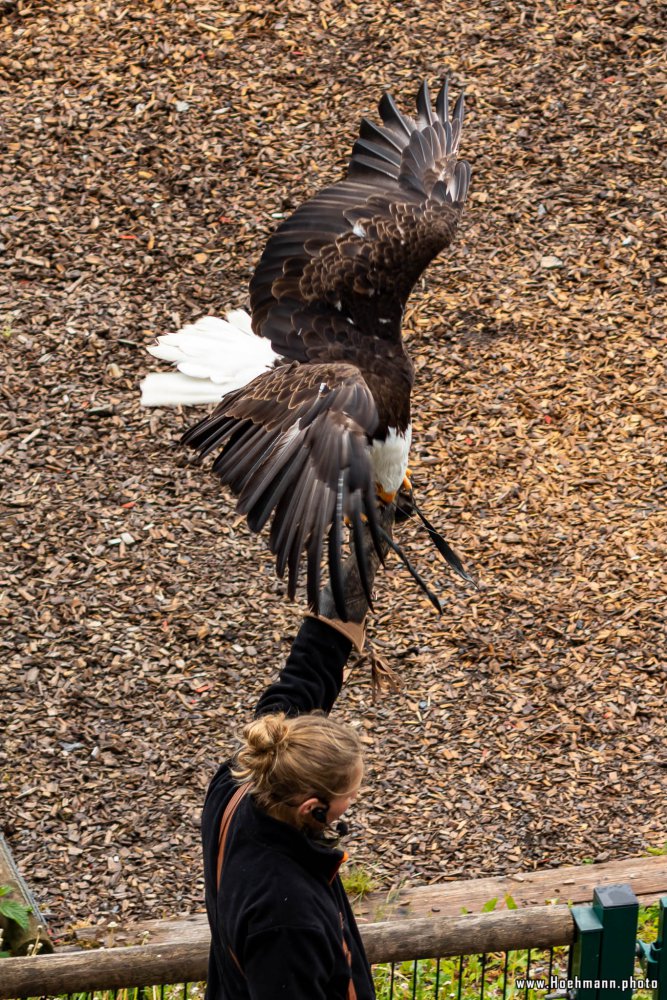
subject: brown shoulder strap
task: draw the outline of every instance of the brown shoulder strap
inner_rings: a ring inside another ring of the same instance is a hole
[[[344,955],[350,969],[350,980],[348,985],[347,1000],[357,1000],[357,992],[352,977],[352,955],[345,938],[344,927],[344,920],[342,912],[339,911],[339,915],[341,924],[342,940],[342,946]]]
[[[219,888],[223,863],[225,846],[228,832],[231,820],[240,802],[249,789],[249,783],[244,783],[237,788],[224,810],[220,825],[218,852],[216,885]]]

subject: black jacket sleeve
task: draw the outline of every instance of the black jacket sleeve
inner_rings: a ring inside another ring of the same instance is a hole
[[[308,617],[303,621],[284,667],[281,671],[278,680],[265,689],[259,700],[255,710],[256,715],[283,711],[289,715],[297,715],[319,709],[329,714],[342,687],[343,669],[353,647],[349,639],[319,619]]]

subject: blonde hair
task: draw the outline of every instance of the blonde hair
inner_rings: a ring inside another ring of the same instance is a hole
[[[313,713],[292,717],[278,713],[260,716],[244,728],[242,735],[243,744],[237,756],[233,775],[239,782],[251,782],[251,793],[259,806],[278,819],[291,820],[295,806],[312,795],[326,803],[350,790],[356,769],[362,764],[362,747],[357,733],[348,725],[331,719],[322,713]]]

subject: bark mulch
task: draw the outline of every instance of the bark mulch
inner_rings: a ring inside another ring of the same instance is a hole
[[[418,371],[412,469],[422,503],[483,585],[477,594],[449,578],[416,524],[399,528],[400,539],[447,603],[440,620],[393,559],[380,578],[372,631],[378,650],[402,676],[404,689],[373,704],[368,666],[355,667],[341,702],[340,714],[361,727],[368,754],[367,791],[354,811],[350,853],[385,885],[426,883],[641,854],[667,841],[665,718],[667,550],[665,269],[659,255],[666,222],[660,129],[665,109],[664,23],[654,2],[379,2],[280,0],[274,3],[4,0],[0,7],[0,95],[2,122],[0,229],[1,454],[3,483],[0,668],[2,726],[0,822],[24,874],[60,934],[76,923],[165,916],[203,908],[197,823],[207,781],[286,653],[303,607],[288,604],[263,541],[252,537],[215,481],[175,447],[196,412],[140,411],[137,382],[153,362],[143,351],[155,336],[191,319],[245,303],[247,279],[276,220],[318,187],[340,176],[358,125],[387,87],[408,107],[423,76],[435,83],[450,69],[454,93],[465,83],[469,106],[462,149],[473,165],[472,195],[456,246],[432,267],[411,303],[405,331]]]

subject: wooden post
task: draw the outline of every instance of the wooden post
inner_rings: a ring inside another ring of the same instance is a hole
[[[12,958],[0,960],[0,998],[49,997],[65,993],[75,993],[140,986],[202,981],[206,979],[208,960],[208,943],[151,945],[60,954],[30,958]]]
[[[536,949],[568,944],[574,940],[574,927],[569,907],[558,905],[509,910],[482,914],[468,914],[455,917],[422,918],[375,924],[360,928],[370,963],[397,962],[421,958],[430,958],[509,951],[531,948]]]
[[[171,942],[160,944],[77,952],[33,958],[13,958],[2,960],[0,967],[0,1000],[83,992],[117,988],[203,981],[206,977],[209,947],[208,939],[185,943]],[[369,960],[373,963],[401,961],[424,957],[439,957],[533,948],[545,948],[572,943],[574,936],[573,922],[568,906],[558,905],[453,917],[424,918],[369,925],[360,928]]]

